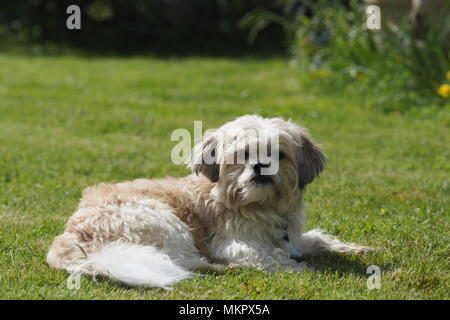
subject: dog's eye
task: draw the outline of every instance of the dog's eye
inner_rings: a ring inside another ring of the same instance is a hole
[[[281,160],[285,158],[285,153],[281,151],[279,151],[279,160]]]

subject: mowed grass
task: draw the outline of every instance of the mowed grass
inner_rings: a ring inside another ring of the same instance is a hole
[[[315,95],[302,88],[298,70],[290,68],[284,59],[181,58],[177,59],[136,58],[20,57],[0,54],[0,298],[13,299],[341,299],[372,299],[449,298],[449,149],[450,145],[448,107],[443,109],[428,108],[401,114],[386,114],[362,107],[354,97]],[[316,271],[297,273],[266,273],[249,269],[232,269],[220,275],[198,276],[175,285],[173,290],[130,288],[108,281],[82,278],[80,290],[69,290],[66,285],[67,273],[48,268],[45,257],[53,238],[63,231],[65,223],[77,205],[82,189],[98,182],[185,175],[188,170],[171,162],[170,155],[175,143],[170,138],[172,130],[179,128],[193,129],[193,120],[202,120],[204,129],[218,126],[240,115],[249,113],[290,118],[309,128],[313,136],[322,143],[329,158],[328,168],[310,187],[306,199],[310,205],[307,214],[309,228],[323,228],[342,239],[379,248],[376,252],[359,256],[324,256],[307,258]],[[381,289],[368,291],[366,270],[371,264],[381,267]]]

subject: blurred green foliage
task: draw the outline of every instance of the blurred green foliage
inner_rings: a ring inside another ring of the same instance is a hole
[[[450,68],[450,34],[449,3],[440,10],[440,14],[432,16],[425,32],[417,34],[407,16],[397,23],[388,23],[380,30],[371,30],[367,28],[366,6],[359,1],[352,1],[345,5],[340,1],[308,1],[284,0],[289,13],[282,16],[264,9],[252,12],[243,19],[242,26],[250,28],[250,34],[254,34],[270,23],[276,23],[282,25],[291,44],[291,51],[294,59],[293,64],[299,66],[302,73],[309,73],[312,87],[324,91],[336,92],[336,88],[346,89],[365,98],[370,103],[387,110],[398,110],[414,105],[444,104],[448,102],[448,98],[439,94],[439,88],[450,80],[445,78]],[[306,8],[313,13],[308,15]]]

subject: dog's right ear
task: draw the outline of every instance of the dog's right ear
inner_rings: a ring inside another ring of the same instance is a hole
[[[217,140],[215,136],[210,136],[203,141],[199,143],[193,148],[191,156],[191,161],[189,166],[192,171],[197,174],[201,174],[206,177],[212,182],[217,182],[219,179],[219,174],[220,166],[217,162],[216,155],[217,144]]]

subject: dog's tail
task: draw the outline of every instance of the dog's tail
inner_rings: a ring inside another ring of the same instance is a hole
[[[110,279],[134,286],[159,287],[167,289],[174,283],[187,278],[194,274],[186,270],[179,266],[166,255],[154,247],[116,242],[114,242],[102,248],[98,253],[97,253],[76,267],[73,272],[89,273],[95,276],[99,275],[106,276]]]
[[[160,287],[169,289],[171,284],[194,275],[194,274],[179,265],[184,263],[178,263],[163,252],[154,247],[134,244],[125,243],[120,241],[114,242],[95,250],[75,244],[75,239],[71,239],[70,234],[66,234],[56,239],[47,256],[47,260],[50,266],[59,269],[63,269],[73,274],[89,274],[95,277],[97,276],[106,277],[133,286]],[[185,259],[181,262],[186,262]]]

